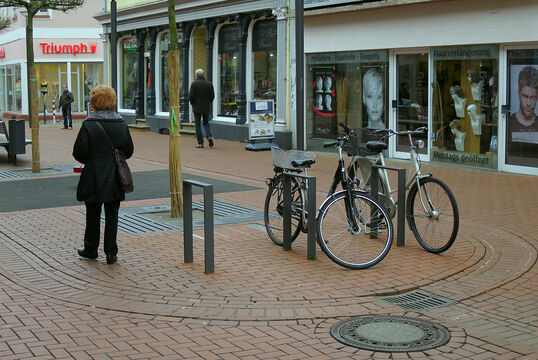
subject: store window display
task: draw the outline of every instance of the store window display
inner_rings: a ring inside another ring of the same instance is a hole
[[[5,85],[5,96],[6,110],[10,112],[22,112],[22,99],[21,76],[21,67],[19,63],[14,65],[6,65],[4,75],[1,80]]]
[[[386,50],[379,51],[349,52],[343,52],[308,54],[306,60],[305,85],[307,145],[310,149],[322,148],[323,139],[334,139],[338,136],[339,122],[343,122],[356,130],[358,142],[368,141],[370,132],[365,128],[376,129],[387,127],[387,90],[388,54]]]
[[[136,37],[129,37],[121,40],[121,77],[122,81],[121,85],[121,108],[126,109],[135,110],[136,101],[137,83],[138,56],[136,50],[137,42]]]
[[[220,94],[219,99],[218,112],[218,116],[229,117],[237,117],[238,113],[237,100],[239,89],[239,76],[240,56],[239,52],[240,36],[240,24],[228,24],[221,27],[219,31],[218,40],[218,65],[219,76],[218,89]]]
[[[433,96],[432,101],[434,105],[432,121],[432,158],[443,161],[461,163],[495,169],[497,165],[496,146],[490,146],[496,142],[498,134],[498,123],[497,119],[498,109],[497,91],[498,63],[498,47],[494,45],[480,45],[476,46],[449,47],[432,49],[433,65]],[[451,152],[463,152],[474,155],[469,157],[451,156]]]
[[[157,111],[164,112],[169,112],[170,101],[169,96],[169,84],[168,55],[170,47],[170,39],[169,32],[162,32],[159,37],[159,57],[160,65],[158,77],[159,84],[155,86],[156,91],[161,92],[157,94]],[[180,63],[178,73],[180,84],[183,82],[183,68]],[[182,43],[182,32],[178,30],[178,42]],[[179,52],[181,52],[181,45],[180,47]]]
[[[252,78],[253,79],[252,96],[252,100],[272,100],[276,101],[276,92],[277,86],[276,82],[277,76],[277,29],[276,20],[272,19],[258,20],[254,25],[252,35],[252,67],[253,71]]]

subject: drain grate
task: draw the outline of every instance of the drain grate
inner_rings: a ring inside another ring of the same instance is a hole
[[[120,209],[118,216],[118,229],[131,234],[143,234],[155,232],[163,232],[183,229],[183,223],[182,219],[176,219],[165,216],[160,216],[167,221],[159,220],[155,220],[156,214],[163,213],[169,213],[171,208],[169,204],[167,205],[161,205],[132,207]],[[239,205],[218,200],[214,200],[214,225],[227,225],[258,221],[263,220],[263,213],[264,212]],[[193,202],[193,228],[199,228],[204,226],[203,215],[195,216],[195,211],[202,212],[204,211],[203,201]],[[101,216],[101,221],[105,221],[104,211]]]
[[[55,165],[41,168],[39,173],[32,173],[32,168],[8,169],[4,169],[0,170],[0,179],[10,179],[30,177],[35,177],[57,175],[73,174],[73,164],[63,164],[59,165]]]
[[[381,300],[388,302],[408,310],[422,310],[435,308],[447,306],[457,303],[453,300],[436,295],[425,291],[420,290],[416,290],[403,294],[399,295],[389,296],[380,297]]]
[[[429,350],[447,344],[451,337],[449,330],[442,326],[427,320],[400,316],[386,315],[368,315],[355,317],[341,321],[332,326],[330,332],[333,337],[340,342],[347,345],[362,349],[383,352],[411,352]]]

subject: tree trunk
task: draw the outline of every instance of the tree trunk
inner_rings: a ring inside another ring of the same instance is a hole
[[[27,62],[29,78],[28,77],[29,84],[28,89],[29,93],[28,96],[29,118],[32,130],[32,172],[36,173],[40,172],[39,132],[39,128],[37,92],[38,91],[37,86],[36,72],[34,59],[33,42],[33,18],[29,10],[27,19],[26,34]]]
[[[180,155],[180,121],[179,117],[180,113],[179,100],[179,81],[178,77],[179,63],[179,50],[171,50],[168,54],[169,84],[170,94],[169,93],[170,103],[170,126],[169,149],[169,168],[170,184],[171,206],[172,217],[175,218],[183,216],[182,177]]]
[[[170,115],[169,159],[169,172],[171,205],[171,217],[176,218],[183,216],[183,206],[182,179],[180,149],[180,128],[179,85],[179,58],[177,28],[175,18],[175,0],[168,0],[168,10],[170,34],[170,50],[168,54],[169,83]]]

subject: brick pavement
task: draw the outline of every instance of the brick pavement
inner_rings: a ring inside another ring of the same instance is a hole
[[[535,190],[538,182],[535,177],[458,167],[425,164],[434,174],[446,181],[456,195],[461,215],[460,233],[453,248],[441,255],[426,254],[407,230],[405,247],[394,247],[381,263],[367,270],[351,271],[334,264],[318,249],[319,260],[306,261],[306,238],[303,234],[294,242],[292,251],[286,252],[269,240],[260,222],[215,227],[215,274],[204,275],[202,229],[195,230],[194,264],[183,264],[182,231],[136,235],[120,232],[118,238],[120,250],[118,263],[107,267],[101,250],[97,261],[81,260],[74,250],[81,245],[84,226],[83,206],[0,213],[0,359],[201,359],[401,359],[538,359],[536,267],[537,225],[528,215],[537,213]],[[453,336],[447,345],[423,352],[397,353],[372,352],[343,345],[330,336],[330,327],[341,319],[366,314],[390,314],[424,318],[447,327]],[[246,152],[243,144],[218,140],[215,148],[194,149],[195,138],[184,136],[182,140],[181,162],[184,170],[189,173],[257,186],[259,190],[214,195],[217,199],[261,210],[265,194],[265,178],[271,175],[270,152]],[[150,133],[132,133],[136,151],[130,163],[133,171],[167,169],[169,137]],[[76,132],[49,126],[40,130],[41,166],[75,163],[70,154]],[[382,296],[406,292],[421,289],[456,301],[455,305],[411,312],[382,300]],[[319,205],[331,180],[335,155],[319,154],[311,174],[317,177]],[[167,198],[123,202],[122,207],[169,203]],[[31,167],[31,155],[18,156],[19,167]],[[5,153],[0,150],[0,168],[12,168]]]

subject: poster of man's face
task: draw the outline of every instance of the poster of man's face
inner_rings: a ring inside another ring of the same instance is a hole
[[[510,113],[513,114],[517,113],[521,107],[521,109],[523,114],[527,117],[531,117],[533,113],[538,117],[538,109],[536,106],[538,93],[536,89],[531,86],[523,86],[519,90],[519,77],[522,70],[529,67],[536,69],[536,73],[538,73],[538,65],[512,65],[510,71]]]
[[[538,66],[534,65],[512,65],[510,69],[510,89],[511,115],[508,124],[508,136],[509,142],[516,143],[527,143],[538,144],[538,110],[536,106],[538,98]]]

